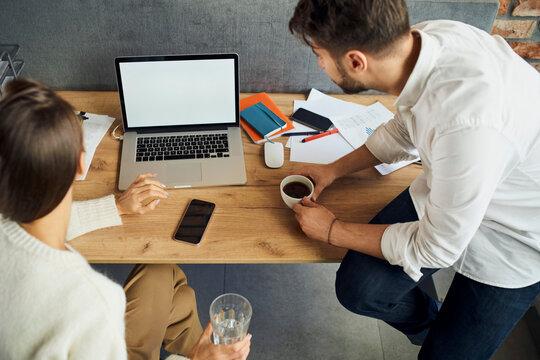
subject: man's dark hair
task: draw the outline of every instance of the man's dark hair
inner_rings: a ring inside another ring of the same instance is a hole
[[[5,86],[4,95],[0,101],[0,215],[15,222],[27,223],[43,217],[55,209],[65,196],[72,184],[76,174],[80,153],[83,149],[82,123],[70,105],[47,87],[34,81],[18,79],[12,81]]]
[[[405,0],[300,0],[289,23],[289,28],[292,34],[295,34],[311,47],[311,40],[329,52],[335,58],[343,55],[348,51],[354,49],[366,52],[374,56],[383,56],[388,53],[393,42],[410,31],[410,27],[407,8]]]

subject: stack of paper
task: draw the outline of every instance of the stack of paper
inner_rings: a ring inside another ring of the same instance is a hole
[[[85,117],[88,117],[83,122],[85,157],[85,170],[83,175],[76,180],[84,180],[86,176],[93,158],[95,151],[101,140],[115,119],[105,115],[100,115],[85,113]]]
[[[377,127],[393,118],[393,114],[381,104],[377,102],[367,107],[337,99],[324,94],[313,88],[306,101],[298,100],[294,101],[294,111],[301,107],[329,118],[340,132],[310,142],[302,143],[302,137],[291,137],[285,146],[291,147],[290,156],[290,161],[324,164],[328,164],[361,147]],[[381,174],[385,175],[415,161],[416,160],[390,164],[382,164],[376,167]],[[313,130],[295,122],[293,123],[296,128],[292,132]]]

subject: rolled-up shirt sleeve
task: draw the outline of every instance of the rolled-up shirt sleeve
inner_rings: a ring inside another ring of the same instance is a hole
[[[459,258],[470,242],[480,225],[497,185],[518,161],[519,157],[515,148],[508,139],[494,129],[484,127],[451,132],[437,136],[432,143],[432,156],[430,188],[423,217],[418,221],[390,225],[383,234],[381,246],[384,257],[392,264],[402,266],[404,270],[413,280],[418,281],[422,275],[420,268],[441,268],[453,265]]]
[[[408,160],[414,160],[418,155],[414,146],[410,138],[408,130],[404,122],[400,117],[398,112],[395,117],[386,123],[379,126],[367,140],[365,144],[369,151],[380,161],[388,164]]]

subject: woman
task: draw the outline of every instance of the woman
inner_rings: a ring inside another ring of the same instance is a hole
[[[126,283],[125,290],[91,268],[83,257],[65,241],[95,229],[121,224],[120,214],[138,214],[154,209],[167,194],[160,183],[151,179],[154,174],[143,174],[117,199],[112,196],[89,201],[72,203],[73,180],[83,173],[84,161],[82,126],[70,105],[45,86],[29,80],[15,80],[6,85],[0,104],[0,297],[0,359],[68,359],[124,359],[129,355],[130,359],[158,359],[161,343],[169,352],[188,353],[191,359],[245,359],[249,352],[250,336],[233,345],[215,345],[210,342],[210,327],[199,337],[202,330],[197,316],[194,293],[187,284],[184,273],[175,265],[136,266]],[[143,205],[148,198],[158,198],[147,205]]]

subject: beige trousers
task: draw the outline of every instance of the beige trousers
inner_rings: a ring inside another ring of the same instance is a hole
[[[124,288],[127,300],[125,321],[126,325],[126,340],[128,352],[128,360],[143,359],[159,360],[160,349],[161,345],[170,353],[187,355],[199,338],[202,332],[202,328],[198,316],[194,290],[188,286],[185,274],[176,264],[158,264],[140,265],[135,266],[126,281]]]

